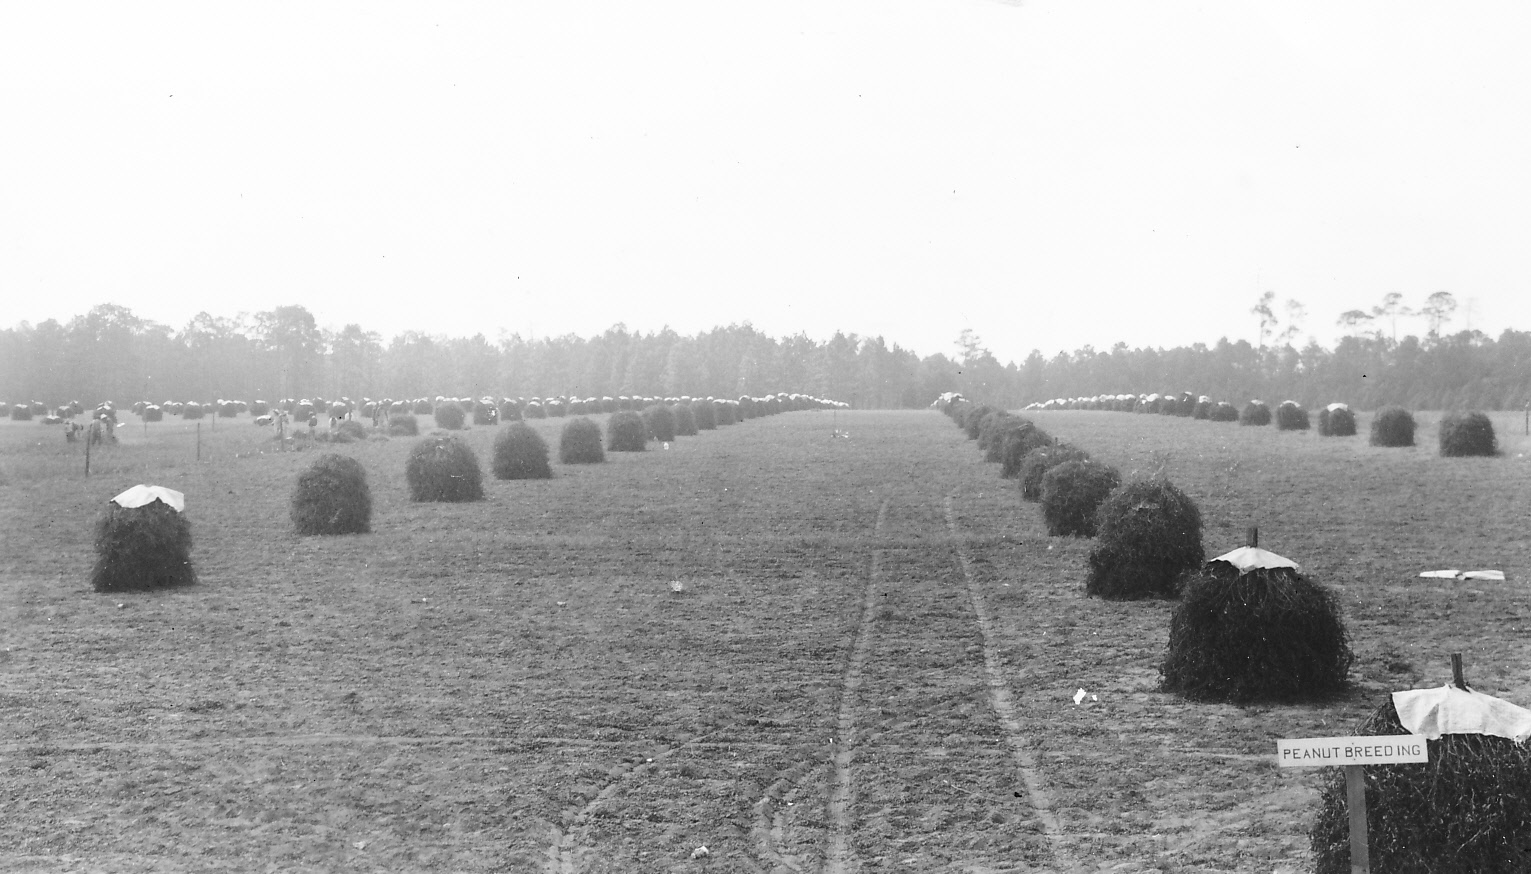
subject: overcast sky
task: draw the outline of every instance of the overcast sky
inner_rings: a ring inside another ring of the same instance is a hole
[[[178,328],[201,310],[224,316],[301,303],[326,327],[355,322],[388,338],[407,329],[450,335],[599,333],[614,323],[691,333],[746,319],[768,334],[875,334],[921,353],[952,352],[961,329],[971,326],[1003,361],[1090,344],[1173,345],[1257,336],[1250,308],[1264,289],[1307,305],[1304,333],[1332,343],[1337,315],[1399,291],[1412,306],[1445,289],[1464,305],[1455,323],[1491,332],[1531,325],[1531,4],[1520,3],[1202,3],[951,0],[625,2],[305,3],[9,3],[0,8],[0,325],[69,318],[105,301]]]

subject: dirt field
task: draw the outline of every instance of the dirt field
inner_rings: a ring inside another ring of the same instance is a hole
[[[338,447],[367,466],[375,503],[371,535],[298,539],[286,515],[292,485],[314,452],[279,453],[247,418],[203,425],[201,463],[188,423],[128,424],[84,478],[82,449],[32,421],[0,424],[0,871],[860,872],[1303,871],[1321,771],[1275,768],[1276,738],[1344,734],[1390,690],[1446,682],[1449,652],[1462,651],[1475,687],[1529,705],[1531,459],[1518,415],[1497,416],[1502,458],[1439,459],[1431,416],[1422,416],[1417,449],[1375,449],[1358,439],[1110,412],[1036,413],[1039,425],[1129,473],[1164,472],[1202,506],[1209,557],[1242,544],[1245,528],[1341,593],[1358,656],[1354,696],[1325,707],[1243,708],[1186,703],[1155,691],[1171,604],[1105,603],[1082,595],[1088,541],[1046,537],[1039,515],[948,419],[934,412],[800,412],[749,421],[590,467],[556,466],[551,482],[486,482],[487,500],[467,505],[411,504],[402,478],[409,438]],[[201,584],[179,592],[107,595],[90,590],[91,524],[104,500],[140,481],[185,491]],[[1422,569],[1504,569],[1507,583],[1421,580]],[[487,473],[494,428],[467,430]],[[534,423],[555,446],[560,419]]]

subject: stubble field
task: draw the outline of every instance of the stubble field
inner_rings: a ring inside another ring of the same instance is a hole
[[[202,463],[186,423],[129,424],[83,478],[82,449],[36,423],[0,423],[0,869],[11,871],[235,871],[822,872],[1305,871],[1308,832],[1323,772],[1276,769],[1276,738],[1344,734],[1390,690],[1445,682],[1449,652],[1463,652],[1475,687],[1527,705],[1530,466],[1518,416],[1495,417],[1505,455],[1494,459],[1439,459],[1426,415],[1416,449],[1166,417],[1094,412],[1036,413],[1037,424],[1129,473],[1164,473],[1202,506],[1208,556],[1242,545],[1245,527],[1341,594],[1358,658],[1351,697],[1325,706],[1253,708],[1191,704],[1155,691],[1171,604],[1098,602],[1082,595],[1088,541],[1046,537],[1039,515],[945,416],[932,412],[797,413],[752,420],[595,466],[556,466],[551,482],[486,482],[487,500],[466,505],[411,504],[402,478],[409,438],[336,447],[366,465],[374,497],[373,534],[299,539],[286,516],[292,484],[316,452],[278,453],[246,418],[204,429]],[[90,589],[91,523],[105,500],[140,481],[185,491],[200,585],[162,594],[97,594]],[[1420,580],[1422,569],[1500,568],[1505,583]],[[465,431],[487,470],[494,428]],[[533,422],[555,447],[560,420]]]

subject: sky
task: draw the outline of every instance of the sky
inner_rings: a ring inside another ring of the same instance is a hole
[[[875,335],[924,355],[954,352],[968,327],[1004,362],[1064,350],[1258,339],[1257,298],[1270,289],[1285,328],[1289,300],[1307,308],[1298,337],[1333,343],[1338,315],[1399,292],[1410,307],[1445,289],[1461,304],[1448,330],[1531,328],[1531,4],[1518,3],[1104,2],[962,0],[390,3],[13,3],[0,8],[0,326],[73,317],[107,301],[178,329],[202,310],[222,317],[300,303],[326,328],[355,322],[387,339],[407,329],[449,336],[598,334],[613,325],[690,334],[746,320],[769,335]]]

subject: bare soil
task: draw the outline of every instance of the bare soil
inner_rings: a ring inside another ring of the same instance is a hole
[[[1321,771],[1275,768],[1276,738],[1345,734],[1391,690],[1446,682],[1449,652],[1463,652],[1475,687],[1527,705],[1531,474],[1517,417],[1495,417],[1505,454],[1495,459],[1439,459],[1432,445],[1382,450],[1351,439],[1156,416],[1071,411],[1035,415],[1039,425],[1130,474],[1165,473],[1202,506],[1208,556],[1242,545],[1245,527],[1342,595],[1358,658],[1351,697],[1322,706],[1243,708],[1189,703],[1156,691],[1171,603],[1105,603],[1082,594],[1087,540],[1047,537],[1036,505],[1026,503],[949,420],[933,412],[798,413],[749,421],[593,466],[556,466],[553,481],[486,482],[487,500],[463,505],[411,504],[402,476],[409,438],[337,446],[367,466],[375,501],[371,535],[299,539],[286,516],[292,486],[314,451],[282,453],[246,418],[203,426],[201,462],[187,423],[128,424],[84,478],[81,448],[38,423],[0,423],[0,871],[1016,872],[1303,871]],[[105,500],[140,481],[185,491],[200,584],[171,593],[97,594],[89,588],[91,522]],[[1422,569],[1501,568],[1507,583],[1419,580]],[[493,427],[464,431],[488,473]],[[533,421],[554,446],[561,420]]]

